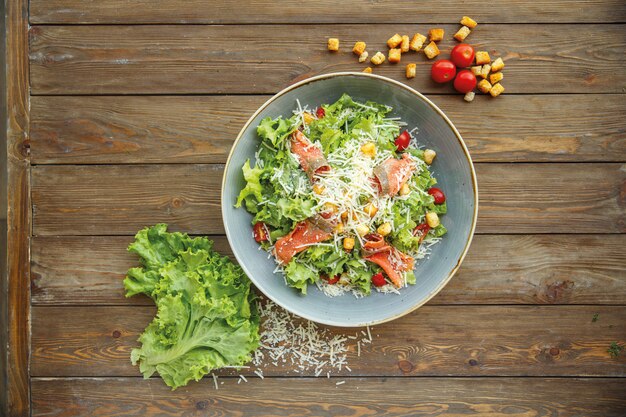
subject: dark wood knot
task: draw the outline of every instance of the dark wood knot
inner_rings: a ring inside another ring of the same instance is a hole
[[[209,403],[205,400],[201,400],[203,401],[198,401],[196,404],[196,409],[201,410],[203,410],[207,408],[208,404]]]
[[[478,361],[474,359],[470,359],[468,362],[470,366],[474,366],[478,365]]]
[[[550,355],[555,356],[559,355],[561,349],[554,347],[549,350]]]
[[[414,366],[410,361],[406,360],[401,360],[398,362],[398,366],[400,370],[404,373],[410,373],[414,368]]]
[[[117,338],[121,337],[121,332],[119,330],[115,330],[112,332],[112,336],[113,338]]]

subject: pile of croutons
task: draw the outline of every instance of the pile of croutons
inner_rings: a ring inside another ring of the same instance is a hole
[[[407,35],[401,35],[397,33],[386,41],[389,48],[387,56],[379,50],[371,58],[366,48],[366,43],[362,41],[357,41],[351,51],[358,56],[359,62],[364,62],[369,58],[371,63],[375,66],[381,65],[387,60],[391,63],[400,63],[403,54],[412,51],[418,52],[422,50],[429,60],[441,55],[437,43],[444,39],[444,28],[433,28],[428,31],[428,37],[420,33],[415,33],[411,38]],[[476,51],[476,66],[471,66],[471,72],[477,77],[483,78],[477,85],[478,91],[496,97],[503,92],[504,88],[500,82],[504,78],[501,70],[505,67],[502,58],[498,58],[492,63],[488,51]],[[461,27],[453,36],[458,42],[463,42],[478,24],[475,20],[464,15],[460,21]],[[416,63],[408,63],[405,68],[406,79],[414,78],[416,74]],[[329,51],[339,51],[339,38],[329,38],[327,45]],[[473,101],[474,93],[470,92],[465,95],[465,101]],[[369,65],[363,72],[372,73],[374,69]],[[423,47],[428,39],[429,43]]]

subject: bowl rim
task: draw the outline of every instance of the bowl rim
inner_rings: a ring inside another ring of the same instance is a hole
[[[228,242],[240,266],[257,289],[272,301],[296,316],[321,324],[338,327],[362,327],[382,324],[402,317],[414,311],[428,302],[445,287],[458,270],[468,251],[474,235],[477,221],[479,200],[476,174],[473,162],[463,138],[454,125],[444,112],[428,98],[411,87],[399,81],[381,75],[351,71],[341,71],[313,76],[290,85],[278,92],[262,104],[250,117],[240,131],[232,145],[224,168],[220,194],[220,201],[222,216],[222,220]],[[419,303],[400,313],[384,319],[357,323],[335,322],[313,318],[305,314],[297,313],[286,306],[275,297],[259,287],[233,247],[233,238],[226,223],[226,205],[224,197],[226,178],[230,162],[236,148],[244,133],[259,113],[265,110],[270,104],[283,95],[306,84],[325,79],[345,76],[352,76],[370,78],[389,83],[408,91],[422,100],[438,113],[453,131],[463,151],[470,168],[472,187],[475,202],[470,232],[464,247],[455,265],[446,278]]]

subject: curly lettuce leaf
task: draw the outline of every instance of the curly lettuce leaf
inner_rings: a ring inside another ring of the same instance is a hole
[[[212,250],[213,243],[205,238],[193,238],[181,233],[168,233],[163,223],[137,233],[135,242],[128,247],[130,251],[139,254],[143,267],[130,269],[124,283],[127,297],[141,292],[155,299],[157,315],[138,339],[142,346],[131,351],[132,364],[137,364],[146,379],[157,372],[171,389],[185,385],[191,380],[198,380],[214,369],[226,366],[240,366],[251,360],[251,353],[257,348],[259,320],[249,281],[239,266]]]

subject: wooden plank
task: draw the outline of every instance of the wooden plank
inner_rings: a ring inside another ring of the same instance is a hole
[[[34,378],[32,382],[33,398],[33,416],[63,417],[89,415],[195,416],[216,415],[277,416],[361,416],[372,415],[390,417],[426,415],[431,416],[490,416],[503,415],[518,417],[534,415],[604,417],[622,417],[626,412],[626,392],[623,380],[578,378],[569,380],[543,378],[351,378],[337,387],[338,378],[299,378],[292,383],[282,379],[250,379],[248,383],[237,384],[236,379],[220,379],[224,383],[217,392],[209,378],[172,392],[161,381],[154,379],[139,381],[135,378]]]
[[[31,64],[30,69],[32,94],[98,94],[273,93],[291,83],[316,74],[348,70],[359,71],[364,67],[350,51],[351,43],[358,39],[368,41],[370,52],[387,49],[385,43],[391,33],[411,33],[417,30],[425,31],[428,26],[380,24],[366,27],[362,25],[300,26],[294,37],[294,27],[289,25],[205,26],[169,26],[165,25],[117,26],[37,26],[30,29]],[[502,55],[507,63],[503,84],[508,93],[622,93],[626,82],[626,74],[623,70],[626,40],[623,36],[625,25],[483,25],[469,39],[476,48],[488,50],[493,56]],[[422,55],[408,54],[402,62],[415,61],[418,65],[418,77],[407,81],[404,75],[404,65],[383,65],[375,69],[376,73],[401,80],[425,93],[454,93],[452,86],[435,85],[429,77],[431,62]],[[444,57],[457,42],[450,37],[459,27],[455,25],[442,25],[448,35],[440,45]],[[330,54],[326,49],[326,39],[335,35],[344,41],[341,54]],[[497,100],[507,100],[506,95]]]
[[[626,245],[626,235],[477,235],[460,270],[455,277],[428,305],[467,304],[623,304],[626,299],[626,259],[623,255],[623,249]],[[151,305],[152,301],[146,297],[125,298],[122,283],[126,271],[137,264],[137,257],[125,251],[133,237],[119,236],[67,236],[63,237],[37,237],[33,239],[31,251],[31,275],[32,303],[38,305]],[[233,257],[225,236],[213,236],[217,251]]]
[[[607,350],[611,342],[626,343],[626,308],[611,306],[426,306],[407,316],[372,328],[373,344],[361,344],[361,357],[357,356],[357,342],[349,340],[347,361],[352,370],[333,371],[332,375],[353,376],[571,376],[624,376],[626,369],[626,354],[613,359]],[[140,371],[129,362],[130,350],[138,345],[136,339],[155,314],[154,307],[127,306],[121,307],[38,307],[33,307],[31,376],[138,376]],[[297,367],[289,363],[273,365],[268,361],[262,369],[265,375],[313,376],[315,368],[296,373]],[[331,332],[346,335],[355,334],[355,329],[328,328]],[[251,375],[256,367],[240,371]],[[230,369],[223,373],[236,375],[237,371]],[[597,313],[599,319],[592,323],[592,316]]]
[[[477,0],[464,1],[462,9],[454,1],[432,1],[420,2],[419,6],[408,0],[386,0],[371,2],[352,0],[338,2],[332,1],[283,1],[279,2],[249,1],[234,13],[232,1],[189,0],[161,0],[156,4],[150,0],[135,0],[130,8],[126,0],[103,0],[88,3],[78,0],[31,0],[30,11],[30,21],[35,24],[48,23],[74,24],[105,23],[282,23],[298,24],[313,23],[378,23],[382,22],[407,23],[418,21],[433,23],[457,23],[463,13],[469,14],[482,23],[597,22],[624,22],[626,15],[624,3],[618,0],[573,1],[561,0],[543,0],[532,2],[521,0],[508,0],[505,8],[489,7]]]
[[[0,406],[0,414],[10,416],[28,415],[30,411],[29,364],[30,330],[29,241],[31,225],[30,207],[29,142],[28,130],[29,126],[29,106],[28,31],[28,0],[17,0],[4,3],[6,31],[6,84],[6,113],[7,179],[8,199],[6,244],[7,254],[6,297],[0,300],[0,305],[7,309],[5,318],[8,322],[0,322],[0,342],[6,347],[6,357],[1,357],[0,388],[4,392]],[[1,285],[5,285],[3,277]]]
[[[169,223],[172,229],[199,234],[216,234],[223,233],[219,203],[222,169],[220,165],[111,165],[105,166],[36,166],[32,168],[33,229],[35,235],[132,235],[145,226],[160,222]],[[626,172],[622,164],[480,164],[476,165],[481,199],[478,226],[478,233],[621,233],[626,231],[626,221],[624,217]]]
[[[224,163],[234,139],[247,119],[269,96],[149,96],[36,96],[31,98],[31,161],[35,164],[79,164],[168,162],[201,163]],[[567,161],[626,161],[626,121],[621,115],[626,114],[626,95],[571,95],[510,96],[505,100],[479,101],[470,105],[462,105],[458,96],[438,96],[431,97],[454,122],[466,141],[474,160],[478,162],[539,161],[544,162]],[[527,129],[534,123],[541,123],[541,129]]]

